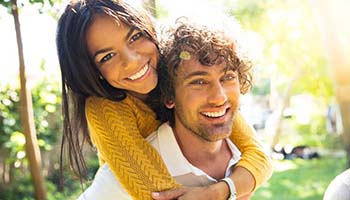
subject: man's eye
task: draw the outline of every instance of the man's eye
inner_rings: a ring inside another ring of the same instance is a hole
[[[102,63],[106,62],[112,58],[115,54],[116,53],[109,53],[103,57],[99,62]]]
[[[203,85],[207,83],[203,80],[195,80],[190,83],[193,85]]]
[[[143,36],[143,34],[140,30],[140,32],[138,32],[131,37],[130,42],[132,43],[139,39]]]
[[[234,74],[226,74],[222,79],[222,81],[234,81],[235,80],[237,76]]]

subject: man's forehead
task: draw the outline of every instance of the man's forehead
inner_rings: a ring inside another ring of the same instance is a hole
[[[189,60],[183,60],[179,66],[177,72],[177,76],[181,76],[183,78],[187,78],[188,76],[195,75],[203,75],[208,74],[215,69],[219,69],[222,71],[227,71],[227,66],[225,62],[220,63],[222,64],[214,65],[210,66],[201,64],[197,58],[193,58]]]

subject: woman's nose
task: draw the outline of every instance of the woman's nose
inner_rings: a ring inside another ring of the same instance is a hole
[[[121,64],[123,68],[135,67],[139,61],[141,59],[139,54],[134,50],[130,49],[126,47],[123,51],[121,60],[122,62]]]

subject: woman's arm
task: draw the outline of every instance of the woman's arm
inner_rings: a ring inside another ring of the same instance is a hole
[[[106,161],[114,174],[123,186],[134,199],[151,199],[151,191],[156,191],[174,188],[179,186],[170,175],[162,160],[158,154],[146,141],[142,136],[149,134],[157,128],[159,124],[155,119],[155,114],[145,105],[141,103],[137,104],[128,97],[121,102],[114,102],[106,99],[94,97],[90,97],[86,103],[86,115],[92,139],[98,150],[99,156],[105,163]],[[140,130],[148,130],[141,135]]]
[[[250,191],[252,191],[270,178],[272,174],[272,165],[269,156],[265,153],[261,144],[257,138],[255,131],[252,127],[248,125],[239,112],[234,118],[234,122],[232,134],[230,138],[235,145],[237,146],[242,153],[242,157],[236,166],[241,167],[239,172],[234,171],[231,177],[234,181],[238,182],[236,185],[237,189],[240,190],[241,185],[245,186],[246,184],[239,184],[243,179],[236,174],[242,173],[241,170],[245,170],[250,173],[243,175],[248,179],[250,174],[254,180],[254,184]],[[238,194],[241,193],[237,190]]]
[[[230,177],[234,181],[237,193],[237,197],[241,197],[243,199],[247,198],[253,192],[257,186],[259,186],[270,178],[272,174],[272,167],[270,158],[264,153],[263,149],[256,136],[254,131],[246,122],[239,112],[235,117],[232,134],[230,138],[237,147],[238,147],[242,154],[242,158],[237,165]],[[183,199],[198,199],[198,195],[202,195],[202,199],[227,199],[229,194],[229,189],[226,183],[220,182],[209,186],[194,188],[181,188],[153,194],[153,198],[159,200],[172,199],[180,197]]]

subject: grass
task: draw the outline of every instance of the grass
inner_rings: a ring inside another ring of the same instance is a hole
[[[345,170],[345,157],[325,156],[319,159],[305,160],[299,159],[291,160],[273,161],[274,169],[274,173],[270,180],[261,187],[257,189],[252,199],[253,200],[262,200],[266,199],[273,200],[298,200],[296,199],[318,200],[322,199],[325,190],[332,179],[338,174]]]
[[[344,154],[340,155],[333,155],[322,156],[320,159],[306,160],[299,159],[291,160],[273,161],[274,169],[274,174],[268,182],[259,188],[257,190],[251,200],[297,200],[301,199],[314,200],[321,200],[325,190],[332,179],[343,171],[345,170],[345,158]],[[31,182],[29,178],[23,178],[12,187],[10,188],[0,188],[0,199],[21,199],[30,200],[34,199],[34,190]],[[48,200],[61,199],[72,200],[77,198],[83,191],[78,180],[72,179],[67,179],[65,190],[63,193],[57,191],[57,189],[53,183],[56,179],[47,181],[48,191]],[[98,164],[94,163],[89,165],[90,167],[95,169]],[[90,173],[94,174],[94,170]],[[85,186],[89,184],[88,182]]]

